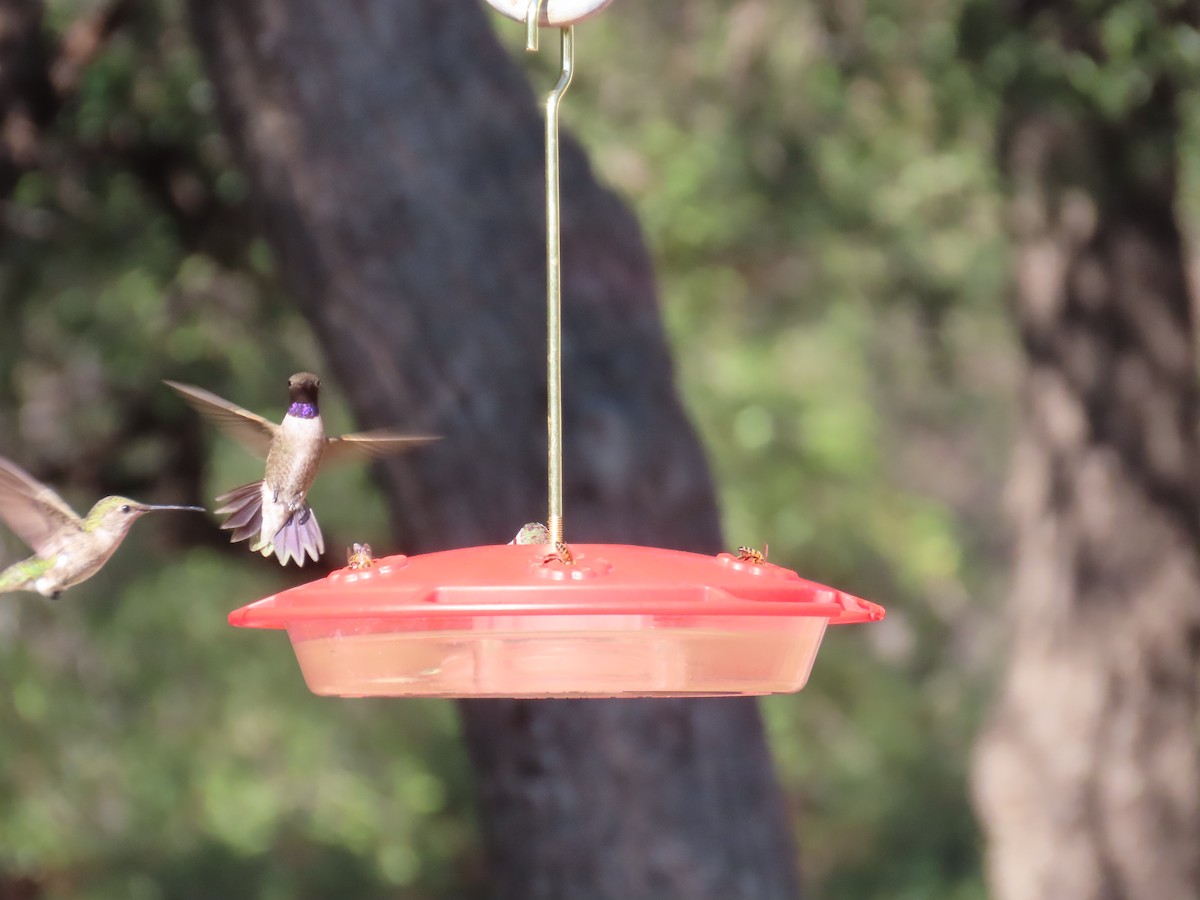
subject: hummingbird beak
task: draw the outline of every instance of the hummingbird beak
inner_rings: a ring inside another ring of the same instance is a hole
[[[145,511],[175,510],[206,512],[205,508],[200,506],[180,505],[145,505]]]

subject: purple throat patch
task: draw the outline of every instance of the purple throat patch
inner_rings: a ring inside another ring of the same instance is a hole
[[[319,416],[317,404],[311,403],[293,402],[288,409],[288,415],[299,418],[310,419]]]

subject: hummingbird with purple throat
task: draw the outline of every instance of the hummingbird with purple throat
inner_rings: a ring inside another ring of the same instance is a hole
[[[109,496],[98,501],[84,518],[79,517],[56,493],[9,460],[0,457],[0,519],[35,551],[35,555],[0,570],[0,593],[30,591],[55,599],[66,589],[88,579],[101,569],[124,539],[133,523],[148,512],[163,510],[205,511],[201,506],[147,505],[122,496]]]
[[[331,463],[386,457],[430,442],[434,437],[405,435],[386,430],[350,434],[334,438],[326,437],[318,403],[320,377],[303,371],[288,378],[289,407],[281,423],[277,425],[199,387],[166,380],[194,408],[254,454],[266,458],[264,479],[243,485],[216,498],[221,505],[215,513],[227,516],[220,528],[232,531],[231,542],[253,539],[250,549],[267,557],[274,553],[284,567],[293,557],[301,567],[309,556],[316,561],[324,551],[324,537],[306,498],[320,468]]]

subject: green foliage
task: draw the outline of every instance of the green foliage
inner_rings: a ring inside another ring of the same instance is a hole
[[[711,451],[730,545],[770,543],[770,559],[888,605],[889,620],[868,629],[831,629],[805,692],[764,702],[779,769],[795,817],[803,868],[814,897],[982,897],[978,839],[964,790],[968,752],[988,694],[989,658],[979,647],[982,612],[997,600],[1003,545],[996,519],[1012,386],[1012,358],[1003,307],[1002,197],[991,159],[996,101],[961,60],[954,29],[960,3],[867,3],[860,13],[792,4],[694,2],[684,6],[627,8],[578,30],[578,74],[563,114],[592,150],[601,173],[634,204],[654,250],[684,395]]]
[[[1055,84],[1060,101],[1112,119],[1140,98],[1156,73],[1194,72],[1200,60],[1197,32],[1162,17],[1148,0],[1076,4],[1096,43],[1062,51],[1063,19],[1041,18],[1029,34],[1012,32],[983,0],[794,4],[784,0],[694,1],[684,4],[619,4],[577,30],[578,73],[563,112],[605,179],[635,207],[655,257],[682,390],[711,454],[730,546],[770,543],[770,559],[889,606],[884,624],[830,631],[806,692],[763,703],[811,894],[821,898],[982,898],[977,832],[966,799],[967,756],[989,693],[1005,548],[998,510],[1015,384],[1003,302],[1005,262],[1001,187],[992,163],[1000,96]],[[280,588],[286,576],[244,553],[223,553],[210,527],[207,546],[141,522],[108,568],[52,606],[24,596],[0,603],[0,681],[10,687],[0,722],[0,876],[29,872],[65,898],[463,897],[478,888],[480,850],[470,809],[469,774],[449,703],[329,700],[307,694],[282,636],[229,631],[228,608]],[[275,287],[269,253],[252,232],[220,238],[228,223],[245,222],[245,182],[230,163],[176,0],[149,2],[91,68],[52,136],[55,167],[23,177],[9,206],[0,270],[0,451],[56,474],[79,508],[113,486],[153,501],[195,488],[160,478],[202,432],[179,434],[192,419],[158,379],[198,382],[264,414],[278,411],[278,381],[294,368],[322,369],[312,336]],[[364,471],[323,475],[314,494],[333,552],[353,539],[389,547],[385,515]],[[256,476],[253,459],[206,431],[203,498]],[[1194,220],[1200,206],[1198,154],[1189,155],[1181,204]],[[48,18],[59,31],[88,6],[80,0],[53,0]],[[530,61],[535,85],[550,85],[553,50]],[[523,29],[498,18],[499,33],[519,57]],[[1200,133],[1189,96],[1189,147]]]
[[[48,872],[70,897],[210,896],[224,877],[240,880],[239,897],[324,896],[312,881],[350,876],[363,883],[362,896],[395,896],[396,886],[437,885],[460,854],[470,852],[471,827],[463,815],[465,774],[450,708],[444,704],[335,703],[308,695],[285,640],[230,631],[223,620],[232,598],[251,598],[270,592],[272,579],[248,566],[231,566],[224,555],[196,549],[141,570],[129,560],[156,554],[150,529],[137,529],[120,553],[126,564],[108,568],[53,607],[33,603],[10,608],[0,659],[13,701],[0,742],[6,764],[0,790],[6,799],[0,834],[5,869]],[[208,888],[187,885],[201,872]]]
[[[1184,3],[1149,0],[1077,0],[1047,5],[1031,14],[1028,28],[1014,28],[992,2],[973,0],[966,5],[963,31],[968,52],[979,63],[983,81],[995,89],[1006,91],[1023,102],[1045,105],[1060,104],[1102,122],[1119,122],[1148,99],[1156,83],[1166,81],[1179,85],[1192,85],[1200,65],[1200,34]]]
[[[52,605],[28,595],[5,596],[0,608],[0,681],[10,687],[0,723],[0,881],[26,873],[48,887],[49,896],[94,899],[228,897],[272,898],[468,896],[480,853],[470,808],[468,771],[450,704],[323,701],[307,692],[284,636],[231,631],[224,620],[229,609],[279,589],[298,577],[248,555],[195,546],[173,529],[202,526],[140,522],[105,570]],[[0,261],[0,302],[8,324],[0,337],[0,419],[6,423],[0,449],[41,473],[69,473],[74,482],[58,483],[79,510],[110,489],[165,502],[192,486],[163,484],[163,476],[199,437],[208,451],[200,501],[257,476],[255,461],[233,443],[195,426],[194,415],[160,383],[163,377],[201,383],[265,414],[278,415],[283,378],[297,368],[323,369],[309,330],[274,287],[269,257],[258,239],[234,255],[179,213],[207,209],[222,222],[243,219],[244,183],[230,165],[177,3],[148,4],[88,71],[76,101],[64,112],[50,140],[63,165],[23,177],[13,199],[13,217]],[[384,510],[362,468],[324,475],[313,492],[335,559],[352,540],[391,545]],[[52,22],[69,22],[83,7],[65,0],[50,7]],[[328,403],[333,430],[349,426],[334,385]],[[223,540],[209,524],[205,537],[215,549]]]

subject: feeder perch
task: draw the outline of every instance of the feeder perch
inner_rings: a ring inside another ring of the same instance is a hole
[[[878,621],[884,609],[770,563],[757,551],[712,556],[641,546],[563,543],[558,152],[558,108],[572,78],[574,22],[606,6],[610,0],[544,0],[524,5],[528,49],[537,50],[537,24],[561,26],[562,75],[546,99],[548,526],[527,526],[520,532],[549,542],[481,546],[420,555],[372,559],[368,548],[356,547],[349,567],[233,611],[228,620],[237,627],[286,629],[310,690],[333,696],[548,697],[610,697],[751,695],[797,691],[806,683],[827,625]],[[515,17],[522,0],[489,0],[495,7]]]

